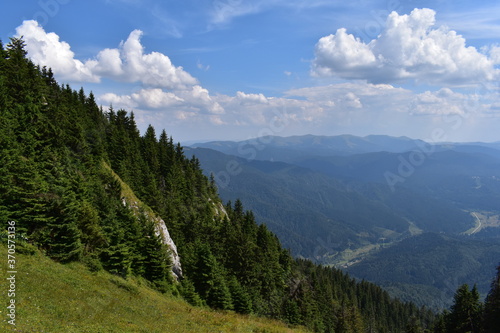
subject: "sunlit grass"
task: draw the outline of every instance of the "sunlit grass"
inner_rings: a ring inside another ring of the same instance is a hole
[[[77,263],[65,265],[55,263],[38,252],[34,255],[16,255],[16,326],[8,325],[7,307],[9,299],[7,295],[8,287],[6,277],[7,249],[3,243],[0,247],[2,262],[2,274],[0,286],[1,304],[1,312],[0,331],[39,332],[192,332],[305,332],[300,328],[291,329],[283,323],[253,316],[244,316],[229,312],[218,312],[206,308],[192,307],[180,298],[162,294],[148,287],[147,282],[136,279],[125,280],[102,271],[95,273],[90,273],[84,265]]]

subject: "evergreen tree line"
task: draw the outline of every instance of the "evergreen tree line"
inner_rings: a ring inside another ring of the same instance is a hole
[[[435,316],[431,311],[393,299],[379,287],[365,281],[357,282],[341,271],[293,258],[266,226],[257,223],[252,212],[245,210],[241,201],[221,204],[214,181],[205,177],[196,158],[187,159],[180,144],[175,144],[164,130],[158,135],[151,125],[141,136],[132,113],[110,107],[106,112],[97,106],[94,96],[57,83],[51,70],[34,65],[27,57],[22,39],[13,38],[7,46],[0,45],[0,220],[16,220],[19,234],[31,244],[35,245],[53,259],[62,262],[83,261],[93,270],[103,269],[126,278],[131,275],[142,277],[160,290],[179,294],[192,304],[247,314],[251,313],[279,319],[294,325],[303,325],[317,332],[414,332],[432,328]],[[151,211],[165,221],[181,257],[183,276],[179,283],[172,279],[168,250],[156,234]],[[123,199],[128,196],[138,198],[133,210]]]
[[[475,333],[493,333],[500,332],[500,264],[497,268],[497,273],[492,282],[490,291],[483,304],[480,300],[480,295],[475,285],[471,290],[467,284],[465,284],[459,287],[454,296],[454,302],[449,311],[445,311],[436,319],[434,333],[464,333],[468,332]]]

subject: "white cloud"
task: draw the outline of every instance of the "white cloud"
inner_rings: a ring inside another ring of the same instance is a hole
[[[433,92],[429,91],[426,91],[415,96],[410,104],[409,110],[411,115],[446,115],[457,114],[462,115],[466,113],[467,102],[475,98],[476,97],[454,92],[448,88],[443,88]]]
[[[219,115],[224,114],[224,110],[217,101],[214,101],[207,90],[197,84],[189,89],[183,90],[178,90],[174,92],[167,92],[159,88],[142,89],[137,92],[127,95],[117,95],[113,93],[108,93],[104,94],[99,97],[99,102],[106,105],[112,105],[116,108],[121,108],[129,110],[133,109],[150,110],[156,110],[170,112],[184,111],[183,115],[179,116],[179,119],[186,119],[194,114],[208,114]]]
[[[86,63],[91,66],[96,74],[106,77],[119,77],[124,75],[123,64],[122,60],[120,56],[120,51],[117,49],[107,49],[109,48],[103,50],[98,53],[96,61],[90,61]]]
[[[79,60],[74,59],[74,53],[71,49],[68,43],[59,40],[59,36],[54,33],[46,33],[42,27],[35,21],[31,20],[29,21],[24,21],[23,24],[16,29],[17,36],[22,36],[26,44],[26,48],[28,55],[34,63],[44,66],[51,67],[60,80],[67,81],[94,82],[99,82],[99,76],[95,75],[86,65]]]
[[[96,74],[119,81],[128,82],[141,82],[147,86],[154,87],[172,89],[182,89],[197,84],[197,80],[181,68],[173,65],[169,57],[159,52],[154,52],[147,54],[144,53],[144,48],[140,41],[142,34],[141,30],[134,30],[130,34],[127,40],[121,44],[119,49],[105,49],[98,54],[96,59],[87,61],[86,65],[93,70]]]
[[[115,107],[126,109],[142,108],[143,109],[163,109],[179,105],[185,101],[183,99],[170,92],[166,92],[158,88],[152,89],[142,89],[135,93],[128,95],[122,95],[120,96],[113,93],[107,93],[99,97],[99,100],[103,103],[110,105],[111,104]]]
[[[268,99],[262,94],[247,94],[243,92],[239,91],[236,94],[236,98],[242,106],[243,105],[249,105],[264,104],[268,104]]]
[[[382,32],[378,37],[367,44],[347,33],[344,28],[338,29],[335,34],[321,38],[316,45],[312,70],[312,74],[318,76],[333,76],[349,79],[364,79],[373,83],[392,82],[409,79],[434,84],[443,84],[464,85],[493,80],[499,77],[499,70],[494,68],[496,62],[478,51],[473,47],[467,47],[465,39],[455,32],[444,27],[435,28],[435,12],[430,9],[415,9],[408,15],[400,15],[394,12],[389,15]]]
[[[265,2],[259,1],[251,3],[240,0],[215,0],[210,14],[210,27],[223,25],[229,23],[233,18],[250,14],[258,13],[261,9]]]
[[[321,38],[316,47],[316,58],[314,61],[315,70],[314,74],[321,76],[335,75],[337,73],[341,73],[348,78],[360,78],[358,72],[362,69],[368,69],[376,64],[376,60],[375,56],[370,49],[368,45],[364,44],[352,35],[346,33],[346,29],[342,28],[337,30],[336,34]],[[348,73],[353,72],[353,75]]]
[[[357,109],[361,109],[366,106],[365,110],[383,110],[397,105],[396,109],[401,110],[411,95],[410,91],[400,88],[396,88],[391,85],[383,84],[374,84],[359,82],[342,83],[325,86],[311,87],[295,89],[287,91],[286,95],[290,97],[298,97],[305,98],[311,102],[321,106],[326,110],[336,113],[348,112]]]
[[[172,89],[185,89],[197,84],[199,82],[181,67],[174,66],[168,56],[158,52],[144,53],[144,48],[140,40],[143,33],[139,30],[132,31],[126,41],[121,43],[119,48],[105,49],[99,52],[95,58],[83,62],[75,58],[75,54],[71,50],[69,44],[59,40],[59,36],[54,33],[46,33],[42,27],[35,21],[23,21],[21,26],[17,28],[17,34],[23,37],[26,43],[26,48],[31,59],[38,64],[51,67],[58,79],[80,82],[99,82],[103,77],[122,82],[138,82],[150,87]]]
[[[496,45],[495,45],[488,50],[491,59],[494,64],[500,64],[500,46]]]
[[[191,107],[203,112],[207,112],[211,114],[224,114],[224,108],[216,101],[211,97],[208,90],[198,85],[195,85],[189,90],[178,91],[177,94],[185,100],[187,106]]]

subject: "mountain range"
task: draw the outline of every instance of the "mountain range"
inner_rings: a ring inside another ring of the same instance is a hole
[[[265,137],[238,142],[218,141],[192,145],[185,153],[198,157],[205,173],[212,176],[218,187],[221,197],[226,200],[242,199],[260,220],[279,236],[283,243],[295,255],[311,259],[323,264],[347,268],[354,276],[380,282],[371,272],[365,260],[387,262],[387,248],[405,245],[403,240],[412,239],[418,235],[448,235],[466,247],[470,245],[462,235],[471,233],[476,238],[492,238],[500,224],[494,217],[499,212],[500,192],[500,143],[429,143],[404,137],[375,136],[359,137],[349,135],[333,136],[318,136],[308,135],[290,137]],[[489,282],[482,280],[481,276],[490,276],[499,259],[493,256],[484,262],[485,252],[475,252],[475,260],[483,260],[484,264],[476,275],[482,292],[486,293]],[[439,308],[448,305],[451,300],[450,290],[462,281],[472,283],[474,278],[456,273],[458,277],[445,293],[431,301]],[[387,285],[392,283],[394,293],[400,296],[405,293],[393,285],[419,284],[435,288],[426,281],[417,281],[409,276],[406,280],[401,275],[397,278],[382,281]],[[417,255],[426,258],[438,258],[424,251]],[[446,267],[453,267],[451,260],[439,262]],[[490,217],[488,224],[477,216]],[[443,241],[449,249],[453,243]],[[406,295],[408,299],[417,300],[411,295]],[[426,248],[432,252],[438,249]]]

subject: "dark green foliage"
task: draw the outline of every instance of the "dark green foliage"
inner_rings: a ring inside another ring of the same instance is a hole
[[[478,281],[478,289],[481,294],[486,295],[489,289],[492,272],[500,256],[500,243],[496,240],[478,240],[471,237],[461,237],[430,233],[423,234],[406,239],[395,245],[375,253],[358,264],[353,265],[346,270],[355,277],[366,279],[380,285],[387,289],[392,296],[440,311],[451,306],[455,290],[464,283],[473,283]]]
[[[488,333],[498,332],[500,328],[500,304],[499,300],[500,272],[500,266],[498,266],[496,275],[491,285],[491,289],[486,299],[484,304],[480,302],[480,298],[476,285],[469,291],[469,286],[465,284],[459,287],[456,292],[454,298],[454,303],[451,307],[450,311],[445,310],[442,314],[438,316],[433,326],[433,333],[479,333],[483,332]]]
[[[497,268],[497,273],[491,285],[491,289],[485,301],[484,310],[484,328],[485,332],[491,333],[500,331],[500,264]]]
[[[447,332],[462,333],[473,332],[471,333],[481,332],[482,309],[482,305],[479,300],[479,294],[475,285],[471,291],[466,283],[455,292],[454,303],[451,308],[451,312],[446,317],[446,328]]]
[[[29,242],[44,250],[46,254],[61,262],[81,260],[94,272],[103,268],[123,278],[133,275],[145,278],[163,292],[179,290],[182,296],[193,305],[208,305],[214,308],[268,316],[324,332],[358,332],[364,330],[384,332],[403,331],[413,317],[424,329],[429,327],[433,317],[432,313],[392,299],[378,287],[366,282],[358,283],[339,270],[319,266],[303,260],[294,260],[275,235],[264,225],[257,224],[253,213],[245,210],[241,201],[222,205],[213,182],[204,176],[197,157],[186,158],[183,149],[162,131],[159,138],[151,125],[141,137],[133,115],[121,110],[104,112],[97,107],[93,93],[86,96],[84,90],[74,91],[68,86],[58,86],[50,69],[39,68],[27,60],[22,40],[14,38],[5,50],[0,44],[0,219],[15,220],[20,234],[26,234]],[[179,286],[173,286],[169,252],[159,235],[158,226],[160,218],[165,222],[181,256],[184,275]],[[127,282],[117,277],[115,282],[121,287],[128,288]]]
[[[184,278],[181,283],[181,294],[184,299],[190,304],[196,306],[200,306],[204,305],[202,300],[196,291],[193,284],[188,278]]]
[[[229,310],[233,308],[231,294],[224,277],[224,275],[218,275],[215,275],[211,281],[211,285],[206,297],[207,303],[209,306],[216,309]]]
[[[239,313],[248,314],[252,312],[252,304],[250,296],[247,292],[239,282],[235,276],[232,276],[229,281],[228,284],[229,289],[233,303],[233,309]]]
[[[447,317],[448,313],[446,310],[443,314],[437,316],[437,317],[433,325],[432,332],[435,333],[446,333],[446,323],[445,318]]]

